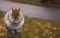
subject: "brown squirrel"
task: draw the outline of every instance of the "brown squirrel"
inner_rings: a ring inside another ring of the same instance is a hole
[[[19,8],[12,8],[5,14],[4,23],[5,21],[5,26],[7,30],[7,33],[11,31],[13,30],[14,31],[14,30],[18,33],[22,32],[21,31],[21,29],[24,23],[24,17],[21,12],[21,9]],[[7,36],[8,36],[8,35],[7,34]],[[12,30],[11,30],[11,29],[12,29]]]

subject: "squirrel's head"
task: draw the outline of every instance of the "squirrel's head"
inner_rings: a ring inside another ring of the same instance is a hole
[[[19,11],[20,13],[20,8],[12,8],[12,17],[16,20],[20,14]]]

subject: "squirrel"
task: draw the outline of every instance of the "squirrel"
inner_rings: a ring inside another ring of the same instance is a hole
[[[7,11],[5,15],[4,20],[5,25],[8,30],[7,31],[10,29],[14,29],[18,32],[20,32],[20,30],[22,27],[24,23],[24,17],[22,13],[21,14],[21,9],[19,8],[11,8],[11,9]]]

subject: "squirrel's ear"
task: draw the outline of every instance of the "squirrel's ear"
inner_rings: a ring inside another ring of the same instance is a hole
[[[18,11],[20,11],[20,8],[17,8]]]
[[[20,7],[19,10],[20,12]]]
[[[13,11],[15,8],[12,8]]]

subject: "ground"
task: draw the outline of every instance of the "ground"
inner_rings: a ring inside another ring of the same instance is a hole
[[[24,23],[21,33],[22,31],[22,38],[60,38],[60,22],[51,21],[42,19],[32,18],[25,16],[25,23]],[[3,22],[4,17],[5,13],[1,11],[0,12],[0,26],[3,26],[2,28],[4,28],[4,20]],[[2,30],[4,31],[0,31],[0,37],[1,38],[5,38],[6,34],[6,30],[0,29],[1,30]],[[1,34],[1,33],[5,33],[5,35]]]

